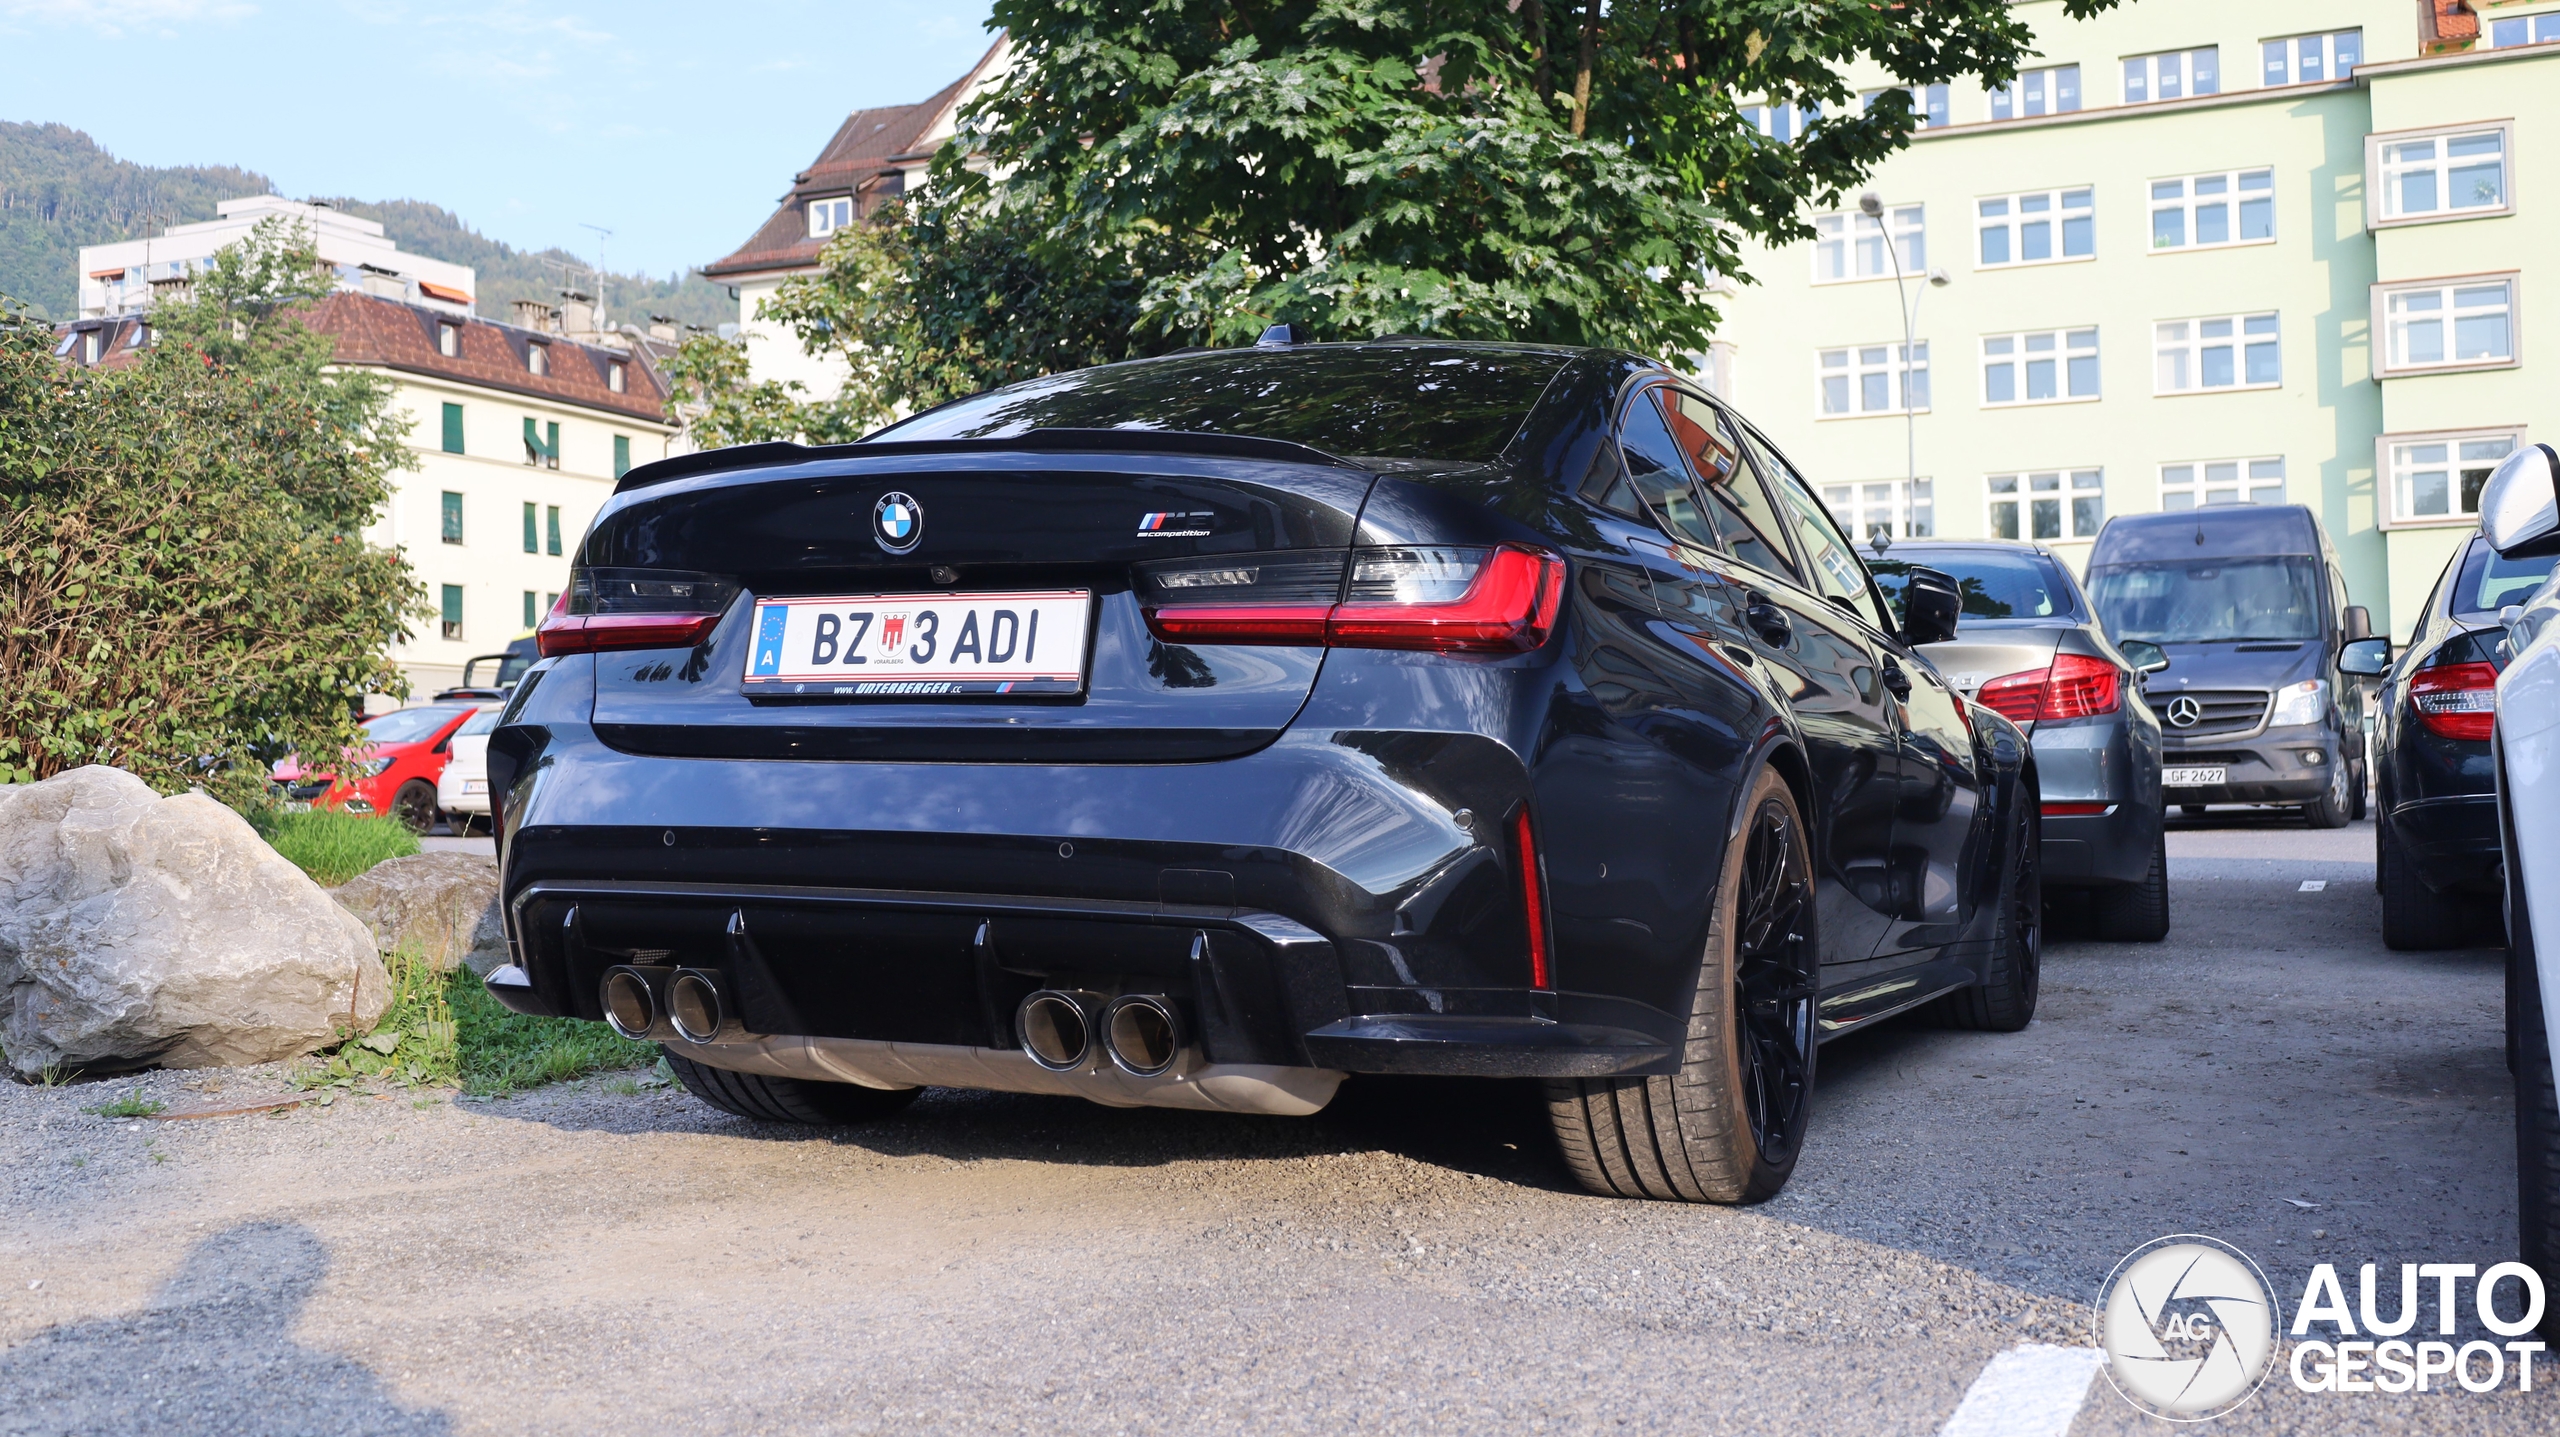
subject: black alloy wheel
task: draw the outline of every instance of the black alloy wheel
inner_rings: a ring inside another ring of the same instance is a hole
[[[1816,1057],[1815,1009],[1819,953],[1808,833],[1793,793],[1777,773],[1764,769],[1749,791],[1715,891],[1678,1072],[1650,1077],[1551,1080],[1546,1086],[1550,1118],[1567,1166],[1586,1189],[1603,1195],[1725,1203],[1760,1202],[1782,1189],[1801,1150],[1809,1118]]]
[[[413,833],[423,835],[431,831],[438,817],[435,789],[421,780],[411,780],[400,787],[392,801],[392,814]]]

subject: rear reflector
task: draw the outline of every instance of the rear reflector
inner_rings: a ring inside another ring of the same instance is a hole
[[[1542,890],[1542,868],[1529,809],[1524,804],[1514,820],[1515,849],[1519,867],[1528,937],[1531,986],[1541,989],[1550,988],[1548,933]]]
[[[2111,662],[2093,656],[2058,654],[2048,668],[2007,675],[1982,684],[1974,701],[2021,724],[2099,716],[2117,711],[2121,703],[2120,672]]]
[[[2113,808],[2112,804],[2100,802],[2046,802],[2041,805],[2041,814],[2046,817],[2096,816],[2106,814]]]
[[[2493,738],[2498,670],[2490,663],[2476,662],[2431,667],[2418,670],[2410,679],[2409,694],[2423,728],[2436,736],[2450,739],[2485,742]]]
[[[1185,642],[1397,649],[1436,652],[1529,652],[1543,645],[1561,608],[1565,564],[1555,555],[1519,548],[1481,549],[1402,547],[1360,550],[1353,555],[1348,597],[1336,605],[1164,604],[1146,609],[1147,622],[1160,639]]]

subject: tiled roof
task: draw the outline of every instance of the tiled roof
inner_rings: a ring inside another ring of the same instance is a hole
[[[374,365],[605,411],[645,423],[664,425],[667,395],[655,366],[624,350],[574,341],[564,337],[354,292],[339,292],[322,299],[307,322],[313,329],[335,336],[338,363]],[[459,353],[449,358],[439,351],[437,325],[460,324]],[[545,374],[529,372],[527,350],[534,344],[547,345]],[[623,365],[625,390],[617,394],[609,387],[608,365]]]
[[[882,183],[903,170],[899,160],[912,161],[923,152],[925,135],[997,52],[992,48],[971,71],[921,103],[861,110],[850,115],[811,165],[797,176],[777,211],[735,252],[698,270],[707,278],[813,265],[826,239],[809,235],[806,205],[817,198],[852,194],[858,215],[867,218],[880,204],[901,192],[902,180]]]
[[[2467,0],[2420,0],[2422,35],[2425,40],[2442,43],[2465,42],[2477,39],[2481,22]]]

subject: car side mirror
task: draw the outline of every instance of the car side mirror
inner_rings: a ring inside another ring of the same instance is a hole
[[[2363,606],[2348,606],[2344,612],[2344,638],[2351,641],[2367,639],[2373,635],[2369,610]]]
[[[1916,564],[1907,571],[1903,597],[1904,616],[1903,641],[1914,648],[1947,641],[1956,635],[1961,607],[1961,591],[1955,578],[1941,571]]]
[[[2128,640],[2117,644],[2117,649],[2134,668],[2137,675],[2146,676],[2168,669],[2171,665],[2169,657],[2160,645],[2148,641]]]
[[[2390,640],[2386,637],[2355,638],[2343,646],[2338,661],[2340,673],[2363,676],[2378,676],[2386,672],[2390,663]]]
[[[2536,443],[2518,449],[2499,464],[2482,487],[2479,505],[2482,533],[2492,548],[2506,558],[2536,557],[2560,553],[2560,458],[2549,445]]]

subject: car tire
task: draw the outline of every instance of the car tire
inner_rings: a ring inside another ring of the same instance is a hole
[[[1660,1076],[1551,1080],[1544,1086],[1550,1119],[1566,1166],[1586,1190],[1605,1196],[1732,1204],[1757,1202],[1777,1194],[1793,1170],[1809,1116],[1816,1050],[1815,1003],[1819,966],[1810,836],[1792,792],[1776,772],[1764,769],[1748,793],[1717,884],[1678,1072]]]
[[[2515,1057],[2519,1236],[2519,1258],[2540,1273],[2545,1292],[2560,1292],[2560,1092],[2556,1086],[2529,915],[2519,902],[2510,917],[2509,967],[2511,1047]],[[2541,1333],[2548,1340],[2560,1343],[2560,1302],[2547,1305]]]
[[[2369,776],[2367,763],[2362,759],[2357,759],[2351,770],[2351,788],[2350,821],[2360,821],[2368,817],[2369,807],[2368,792]]]
[[[2103,942],[2159,942],[2166,937],[2171,927],[2168,877],[2166,871],[2165,832],[2156,835],[2149,870],[2139,883],[2100,890],[2092,903],[2095,934]]]
[[[1932,1015],[1944,1026],[1977,1031],[2016,1032],[2032,1022],[2040,992],[2042,916],[2040,799],[2032,777],[2022,777],[2015,787],[2017,809],[2009,822],[2009,846],[2003,857],[1998,928],[1978,982],[1938,999]]]
[[[2387,818],[2380,826],[2378,863],[2382,902],[2382,936],[2386,947],[2397,951],[2435,951],[2464,947],[2477,921],[2467,905],[2427,887],[2391,837]]]
[[[906,1108],[920,1095],[921,1089],[882,1090],[851,1084],[802,1080],[737,1072],[703,1065],[661,1048],[670,1069],[689,1093],[710,1105],[737,1116],[762,1121],[821,1126],[843,1125],[889,1117]]]
[[[438,819],[437,797],[434,787],[422,780],[412,779],[397,790],[391,804],[391,814],[413,833],[423,835],[430,832]]]
[[[2352,822],[2348,766],[2340,761],[2329,764],[2330,779],[2328,785],[2319,798],[2300,807],[2300,812],[2309,826],[2315,829],[2333,829],[2343,827]]]

